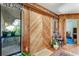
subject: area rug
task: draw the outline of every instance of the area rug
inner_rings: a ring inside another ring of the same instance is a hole
[[[72,54],[68,53],[61,49],[57,51],[50,55],[53,56],[72,56]]]

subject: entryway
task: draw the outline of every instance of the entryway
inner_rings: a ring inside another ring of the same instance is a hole
[[[77,19],[67,19],[65,23],[66,23],[66,29],[65,27],[66,37],[66,43],[71,45],[72,44],[77,44]]]

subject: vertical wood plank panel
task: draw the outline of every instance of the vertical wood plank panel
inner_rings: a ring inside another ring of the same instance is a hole
[[[36,12],[32,10],[30,9],[32,8],[28,8],[24,7],[23,21],[23,33],[22,40],[23,38],[22,42],[23,40],[23,46],[22,44],[23,48],[22,46],[24,52],[31,52],[32,54],[41,50],[45,48],[50,48],[51,46],[50,47],[50,42],[52,38],[52,33],[50,32],[54,31],[52,29],[52,24],[53,26],[52,21],[52,17],[51,16],[47,16],[43,14]]]
[[[23,14],[22,25],[22,29],[23,27],[22,32],[22,51],[25,52],[30,52],[30,48],[28,47],[30,47],[29,43],[30,43],[29,39],[30,41],[30,22],[29,15],[30,17],[28,8],[24,8],[26,7],[24,6],[23,10]]]
[[[59,32],[61,36],[64,40],[64,43],[66,43],[65,32],[65,20],[62,16],[60,19],[59,17]]]

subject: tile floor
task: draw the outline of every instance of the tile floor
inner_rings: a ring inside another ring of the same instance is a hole
[[[65,45],[59,49],[55,51],[51,49],[50,51],[50,49],[46,49],[46,48],[34,54],[34,56],[79,56],[79,45]],[[18,53],[20,54],[15,55],[13,56],[18,56],[22,53]]]

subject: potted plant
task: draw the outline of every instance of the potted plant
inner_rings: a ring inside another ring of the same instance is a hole
[[[55,38],[53,41],[52,39],[52,44],[55,50],[56,48],[56,51],[59,47],[59,44],[57,40]]]

